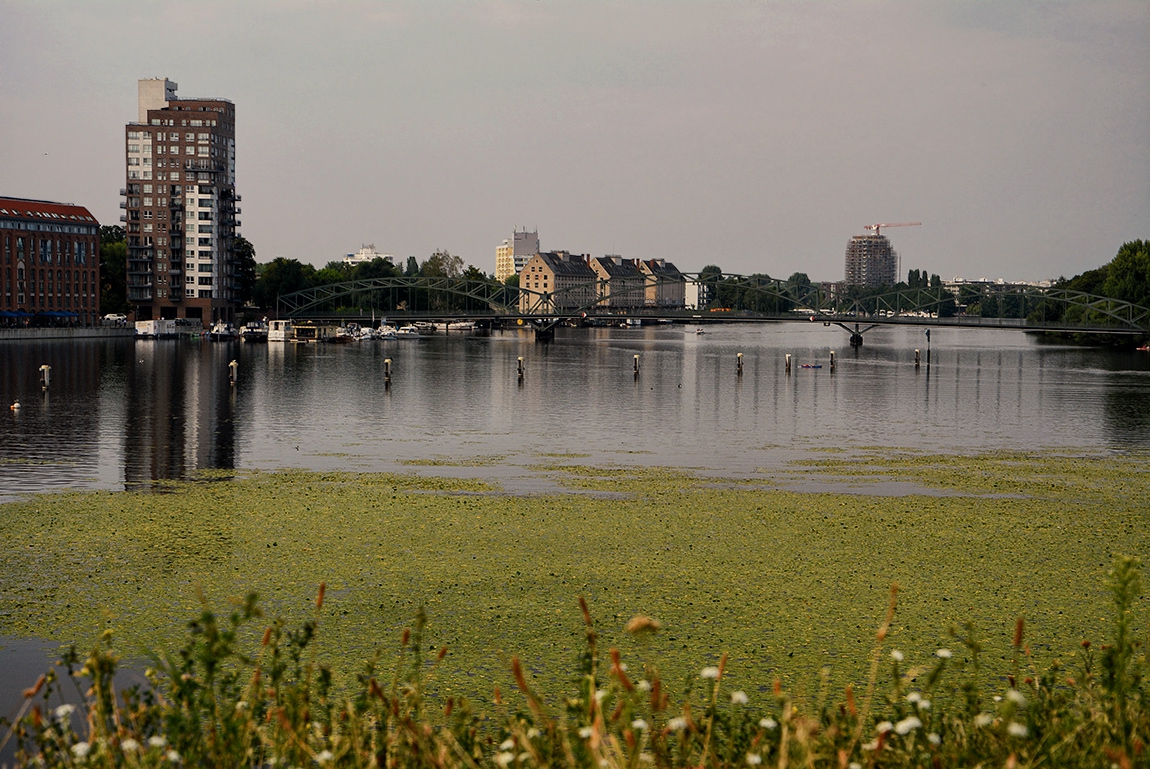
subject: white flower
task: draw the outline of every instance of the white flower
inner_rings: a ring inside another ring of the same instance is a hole
[[[930,743],[937,746],[941,743],[941,737],[936,733],[932,733],[927,734],[927,738]]]
[[[316,761],[321,764],[323,764],[331,761],[334,757],[333,753],[326,749],[316,755]]]
[[[1009,689],[1005,697],[1010,701],[1019,706],[1025,705],[1026,701],[1024,695],[1019,691],[1015,689]]]
[[[904,656],[902,652],[896,649],[892,649],[890,653],[890,657],[896,662],[901,662],[904,660]]]
[[[578,733],[581,739],[588,739],[592,736],[593,732],[592,727],[588,726],[579,729]]]
[[[499,747],[501,751],[509,751],[514,748],[515,744],[513,739],[508,738],[501,743]]]
[[[1008,724],[1007,729],[1008,734],[1015,737],[1025,737],[1028,733],[1027,727],[1023,724],[1016,722],[1012,722]]]
[[[178,752],[174,750],[168,750],[165,757],[169,762],[174,763],[178,763],[182,760]]]
[[[983,727],[989,726],[994,720],[993,715],[983,712],[974,717],[973,721],[976,726]]]
[[[645,752],[641,752],[639,756],[639,761],[647,763],[654,763],[654,758],[653,754]]]
[[[952,656],[952,651],[946,648],[941,648],[936,650],[935,654],[938,658],[943,659],[950,659]]]
[[[606,689],[600,689],[595,692],[595,697],[596,701],[601,703],[603,699],[607,696],[608,692]]]
[[[62,721],[66,721],[75,710],[75,706],[70,704],[62,704],[56,708],[53,712],[57,720]]]
[[[518,754],[517,760],[522,763],[530,759],[530,753],[525,751]]]
[[[248,705],[245,701],[241,700],[236,702],[235,709],[238,712],[242,712],[247,709]]]
[[[540,736],[541,733],[539,729],[532,726],[527,732],[527,737],[530,739],[534,739]]]
[[[676,717],[669,720],[667,726],[673,731],[680,731],[686,728],[687,724],[687,719],[683,717]]]
[[[921,720],[914,716],[910,716],[899,721],[894,727],[894,731],[900,735],[905,735],[913,730],[922,726]]]
[[[753,753],[748,753],[746,756],[746,763],[751,766],[756,766],[762,763],[762,759],[761,755]]]
[[[507,752],[500,752],[494,755],[494,762],[501,767],[506,767],[515,759],[514,754]]]
[[[709,667],[704,667],[700,673],[700,677],[708,679],[718,679],[719,675],[719,668],[715,666],[707,666]]]
[[[164,747],[167,743],[167,740],[162,736],[153,736],[148,739],[148,743],[151,747],[160,748]]]
[[[993,701],[996,702],[1001,702],[1003,698],[999,695],[995,695],[994,697],[993,695]]]
[[[140,746],[139,742],[131,738],[126,738],[121,743],[121,748],[125,753],[139,750]]]
[[[769,717],[766,717],[760,720],[759,725],[761,727],[768,730],[772,730],[777,727],[777,723],[774,719]]]
[[[921,710],[930,710],[932,705],[931,700],[922,699],[916,706]]]
[[[862,769],[862,765],[860,763],[856,762],[852,762],[848,765],[848,769]]]
[[[743,691],[739,690],[732,693],[730,697],[732,704],[739,705],[745,705],[749,702],[747,694]]]
[[[71,748],[72,753],[78,758],[83,758],[87,756],[91,747],[89,742],[79,742],[74,744]]]
[[[641,719],[635,719],[631,724],[632,729],[640,731],[645,731],[649,729],[649,725],[645,720]]]
[[[649,681],[642,679],[636,683],[637,688],[642,691],[650,691],[651,685]]]
[[[892,730],[893,726],[891,722],[887,721],[883,721],[876,725],[876,731],[880,734],[884,734]]]
[[[866,751],[872,751],[876,750],[878,745],[877,740],[873,740],[863,744],[862,743],[861,748]]]
[[[918,703],[921,699],[921,694],[917,692],[913,691],[908,693],[905,697],[906,700],[911,703]]]

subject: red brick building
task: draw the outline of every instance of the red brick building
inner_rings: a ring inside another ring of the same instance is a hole
[[[193,318],[208,326],[218,320],[233,321],[241,299],[235,248],[239,196],[235,195],[235,107],[226,99],[177,97],[175,82],[160,78],[139,81],[138,121],[125,125],[126,186],[121,191],[127,242],[127,300],[135,307],[136,319]]]
[[[86,208],[76,205],[0,196],[0,325],[95,325],[99,319],[99,223]]]

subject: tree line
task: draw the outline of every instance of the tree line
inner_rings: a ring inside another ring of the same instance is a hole
[[[319,286],[373,278],[436,277],[487,283],[494,289],[501,286],[494,277],[441,248],[422,262],[410,255],[402,266],[381,258],[355,265],[335,260],[320,268],[283,256],[258,265],[253,245],[241,236],[236,238],[241,302],[265,309],[274,309],[280,296]],[[977,285],[960,287],[957,297],[944,287],[939,275],[911,268],[905,281],[882,287],[839,286],[839,296],[872,313],[884,310],[882,297],[898,290],[905,305],[928,309],[942,318],[960,313],[989,318],[1021,318],[1050,323],[1099,323],[1106,319],[1096,310],[1018,293],[990,292]],[[700,271],[700,308],[782,314],[813,304],[818,288],[804,272],[796,272],[782,282],[763,272],[741,277],[727,276],[719,265],[709,264]],[[1110,262],[1070,278],[1060,277],[1054,286],[1150,307],[1150,239],[1125,242]],[[396,311],[411,309],[468,311],[487,308],[481,300],[448,292],[411,288],[376,290],[350,295],[335,312],[350,312],[368,308]],[[104,225],[101,229],[101,306],[104,312],[127,312],[131,309],[126,299],[126,249],[124,228]],[[513,292],[518,282],[517,274],[506,281],[506,291]]]

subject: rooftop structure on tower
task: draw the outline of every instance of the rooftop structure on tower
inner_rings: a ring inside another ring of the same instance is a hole
[[[512,275],[520,273],[532,256],[540,253],[538,231],[529,232],[525,228],[521,231],[515,228],[512,239],[505,239],[497,249],[495,277],[499,282],[503,282]]]

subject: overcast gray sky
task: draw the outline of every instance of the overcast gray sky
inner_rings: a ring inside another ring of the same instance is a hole
[[[382,252],[423,259],[441,247],[492,273],[496,246],[518,226],[538,228],[543,249],[673,260],[684,271],[715,263],[728,271],[841,280],[846,242],[871,222],[923,221],[923,225],[887,231],[908,267],[953,276],[1035,280],[1077,273],[1107,262],[1125,240],[1150,237],[1150,2],[892,2],[488,0],[475,2],[278,0],[0,0],[0,194],[83,203],[104,223],[119,223],[118,191],[124,184],[124,124],[136,117],[136,79],[163,75],[179,83],[179,95],[229,97],[237,109],[237,187],[243,197],[242,230],[263,262],[282,255],[321,265],[371,242]]]

